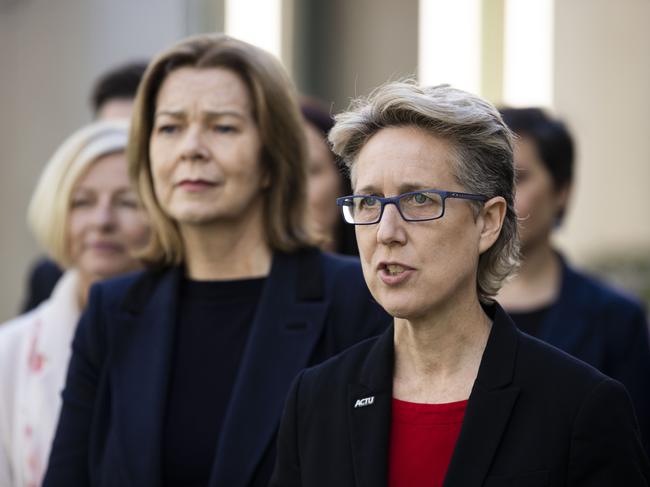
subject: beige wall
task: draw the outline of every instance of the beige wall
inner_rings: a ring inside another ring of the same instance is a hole
[[[0,301],[0,321],[16,314],[23,296],[26,271],[39,252],[25,224],[26,207],[37,178],[47,159],[62,140],[76,128],[90,120],[88,97],[91,84],[96,76],[110,66],[128,59],[147,57],[184,35],[189,24],[187,15],[193,5],[182,0],[94,0],[67,0],[47,1],[23,0],[9,3],[5,0],[0,0],[0,130],[0,219],[3,225],[0,265],[2,270]]]
[[[650,28],[650,2],[646,0],[624,0],[617,2],[606,0],[557,0],[555,7],[555,45],[554,104],[559,114],[567,119],[576,136],[578,145],[577,176],[572,204],[565,226],[558,238],[560,243],[576,261],[587,262],[608,255],[650,254]]]

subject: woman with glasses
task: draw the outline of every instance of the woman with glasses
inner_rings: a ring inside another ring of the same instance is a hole
[[[284,401],[292,379],[302,368],[319,362],[386,327],[388,318],[371,299],[356,260],[326,255],[312,247],[304,216],[306,201],[306,152],[303,123],[292,85],[279,62],[261,49],[223,35],[205,35],[184,40],[158,56],[146,70],[135,102],[129,151],[130,173],[152,222],[152,241],[142,256],[149,266],[145,272],[94,287],[73,343],[73,352],[63,396],[63,405],[44,486],[267,486],[275,458],[275,438]]]
[[[424,87],[408,82],[387,84],[353,105],[351,111],[339,115],[329,137],[334,149],[350,167],[354,195],[338,199],[346,221],[355,225],[364,276],[374,298],[394,319],[394,325],[378,338],[367,340],[326,363],[299,373],[289,394],[278,439],[278,460],[272,482],[273,486],[437,486],[454,487],[495,486],[648,486],[650,471],[629,400],[623,386],[590,367],[519,331],[493,298],[517,263],[517,222],[513,206],[512,135],[493,106],[477,97],[448,86]]]

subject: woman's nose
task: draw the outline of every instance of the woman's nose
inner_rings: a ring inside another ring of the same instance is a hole
[[[113,229],[116,225],[116,221],[115,210],[113,206],[110,201],[100,201],[97,205],[94,212],[94,221],[96,226],[104,230],[108,230]]]
[[[406,234],[404,226],[406,223],[403,219],[396,205],[394,204],[387,204],[384,208],[381,219],[377,224],[377,241],[385,245],[402,244],[406,242]]]
[[[183,159],[191,161],[201,161],[207,159],[207,155],[208,153],[203,140],[203,136],[201,128],[197,126],[189,126],[181,140],[181,155]]]

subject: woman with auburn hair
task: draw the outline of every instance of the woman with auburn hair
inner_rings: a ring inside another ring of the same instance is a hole
[[[95,282],[140,268],[140,262],[132,255],[148,241],[149,229],[146,216],[129,181],[125,151],[127,143],[128,129],[125,123],[101,122],[86,126],[72,134],[59,148],[45,167],[31,200],[27,220],[39,242],[53,260],[66,271],[57,284],[51,297],[33,310],[0,326],[0,484],[4,487],[25,487],[41,485],[61,405],[60,396],[70,355],[70,346],[80,314],[86,303],[90,286]]]
[[[279,61],[261,49],[224,35],[203,35],[184,40],[158,56],[148,67],[136,98],[129,151],[130,172],[152,221],[153,236],[142,256],[150,268],[139,275],[95,286],[75,337],[61,416],[44,485],[49,486],[267,485],[275,458],[274,441],[284,400],[292,378],[304,367],[321,361],[387,326],[386,315],[370,298],[357,261],[325,255],[313,247],[305,225],[305,145],[301,118],[293,88]]]
[[[350,167],[354,194],[337,200],[347,222],[355,225],[364,277],[374,298],[394,319],[394,324],[379,337],[366,340],[325,363],[299,373],[290,391],[278,438],[278,461],[271,485],[279,487],[382,486],[394,487],[601,486],[648,486],[650,473],[630,401],[622,385],[562,352],[519,331],[494,299],[503,281],[517,265],[517,218],[514,211],[514,180],[512,136],[496,109],[481,98],[448,86],[422,87],[410,81],[381,86],[367,99],[358,100],[348,112],[339,115],[329,137],[334,149]]]

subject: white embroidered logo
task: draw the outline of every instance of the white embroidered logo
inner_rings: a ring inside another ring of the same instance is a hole
[[[373,404],[374,400],[374,396],[370,396],[362,399],[358,399],[355,404],[353,408],[358,408],[368,406]]]

